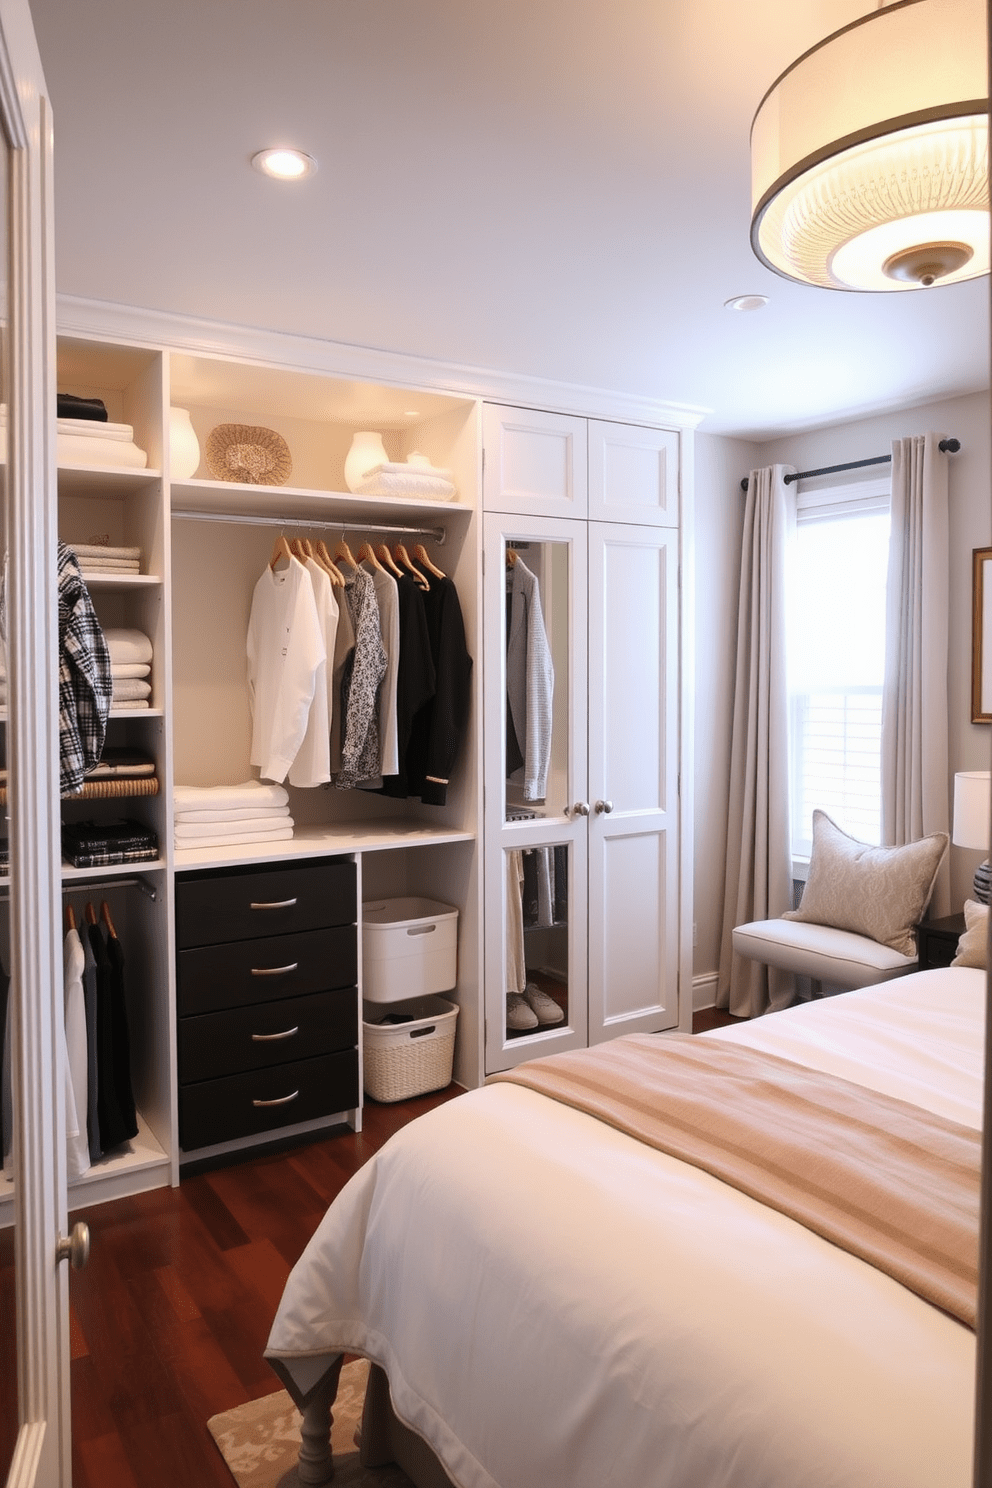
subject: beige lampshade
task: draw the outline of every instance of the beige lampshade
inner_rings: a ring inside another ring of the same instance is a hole
[[[776,80],[761,102],[752,125],[752,245],[760,260],[781,275],[826,288],[868,291],[910,290],[972,278],[989,272],[988,109],[986,10],[983,0],[899,0],[835,32],[804,55]]]
[[[992,809],[992,774],[988,772],[961,772],[954,775],[954,800],[952,838],[953,844],[988,852],[990,844],[990,813]]]

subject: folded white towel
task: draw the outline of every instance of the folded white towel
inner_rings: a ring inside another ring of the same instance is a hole
[[[112,701],[114,706],[121,702],[149,698],[151,691],[150,682],[135,678],[122,678],[113,674],[112,679]]]
[[[121,699],[114,697],[112,699],[112,711],[147,709],[151,706],[147,698],[129,699]]]
[[[60,418],[57,421],[57,433],[93,439],[103,439],[127,443],[133,441],[134,431],[131,425],[100,420]]]
[[[279,840],[287,840],[293,838],[293,824],[288,819],[286,823],[265,831],[258,827],[244,832],[236,832],[221,830],[210,836],[187,836],[176,831],[176,847],[184,848],[248,844],[253,842],[268,843]]]
[[[78,558],[98,558],[141,561],[142,549],[138,547],[117,547],[101,544],[70,543],[70,546]]]
[[[153,650],[151,640],[139,630],[127,628],[107,628],[104,633],[112,664],[116,662],[133,663],[150,663],[153,658]]]
[[[356,488],[356,494],[371,496],[388,496],[433,498],[443,500],[451,499],[456,494],[456,487],[449,479],[412,467],[400,467],[389,470],[381,466],[378,470],[367,473]]]
[[[452,472],[447,469],[436,468],[428,463],[423,464],[404,462],[384,462],[365,472],[364,480],[379,473],[408,476],[409,475],[439,479],[452,483]]]
[[[247,817],[235,822],[223,823],[216,823],[201,821],[176,821],[175,830],[177,839],[194,839],[199,837],[216,835],[218,831],[226,833],[231,832],[241,835],[251,835],[255,833],[267,834],[281,831],[287,824],[292,828],[293,822],[287,811],[278,817]]]
[[[65,434],[60,432],[57,437],[57,457],[60,464],[108,466],[142,469],[147,467],[147,453],[132,443],[122,442],[116,438],[88,438],[78,434]],[[105,429],[107,425],[92,425]]]
[[[141,573],[139,560],[121,559],[106,559],[81,557],[76,560],[82,573]]]
[[[234,823],[267,820],[274,822],[289,817],[289,806],[270,807],[254,806],[250,808],[214,809],[203,808],[175,811],[175,823],[228,823],[231,830],[240,830]]]
[[[177,812],[198,809],[253,809],[257,807],[278,807],[287,806],[289,799],[288,791],[281,785],[252,779],[239,784],[204,787],[190,786],[177,784],[174,788],[174,807]]]
[[[140,678],[147,677],[150,673],[151,669],[148,664],[115,662],[112,661],[111,666],[112,679],[125,678]]]

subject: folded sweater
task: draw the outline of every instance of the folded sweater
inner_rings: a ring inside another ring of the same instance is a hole
[[[283,786],[272,783],[249,780],[240,784],[203,787],[176,785],[174,789],[174,807],[177,812],[203,808],[216,810],[223,809],[253,809],[259,806],[271,807],[286,806],[289,800],[288,792]]]

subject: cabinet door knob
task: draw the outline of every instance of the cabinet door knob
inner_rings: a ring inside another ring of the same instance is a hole
[[[69,1237],[59,1237],[56,1248],[56,1263],[68,1259],[74,1270],[81,1270],[87,1263],[90,1251],[90,1233],[88,1225],[84,1222],[79,1222],[74,1225]]]
[[[613,805],[612,801],[604,800],[598,800],[595,804],[595,810],[597,814],[610,814],[613,810]]]
[[[572,813],[579,816],[586,817],[590,814],[590,808],[588,802],[580,801],[575,803],[572,809]]]

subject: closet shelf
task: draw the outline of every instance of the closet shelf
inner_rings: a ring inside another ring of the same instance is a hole
[[[247,484],[196,480],[172,484],[172,515],[176,516],[214,512],[226,515],[292,516],[297,518],[341,522],[350,530],[359,530],[363,522],[372,524],[378,521],[409,523],[412,515],[431,516],[433,526],[448,518],[469,515],[475,508],[460,502],[414,498],[382,497],[376,498],[304,488],[255,486]]]
[[[162,472],[158,469],[142,469],[117,466],[73,466],[59,465],[58,470],[58,487],[60,495],[74,497],[104,497],[123,498],[137,491],[152,487],[162,479]]]
[[[448,830],[430,825],[419,825],[408,820],[390,820],[373,823],[351,823],[325,827],[296,827],[293,838],[267,845],[262,843],[223,847],[179,848],[175,849],[174,862],[177,869],[202,868],[259,862],[332,853],[359,853],[411,847],[473,841],[476,835],[470,831]]]

